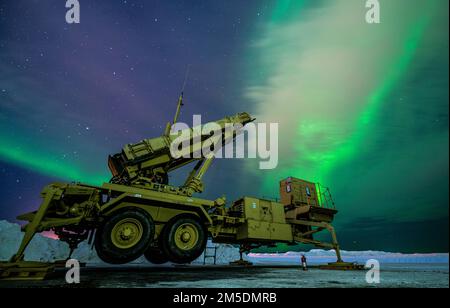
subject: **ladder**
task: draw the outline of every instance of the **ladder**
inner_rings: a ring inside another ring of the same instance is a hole
[[[204,259],[203,263],[205,266],[207,258],[213,258],[214,262],[213,264],[216,265],[217,257],[217,246],[206,246],[204,252]]]

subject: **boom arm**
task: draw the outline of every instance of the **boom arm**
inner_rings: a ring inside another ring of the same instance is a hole
[[[201,178],[212,163],[212,158],[202,157],[195,157],[194,153],[198,152],[205,142],[215,143],[212,136],[208,135],[203,135],[196,137],[197,128],[191,128],[179,132],[181,136],[189,136],[187,142],[191,145],[183,157],[177,158],[173,157],[170,150],[172,142],[180,136],[177,135],[165,134],[159,137],[150,139],[146,139],[134,144],[129,144],[124,147],[121,152],[108,157],[108,165],[113,176],[111,180],[112,183],[124,184],[129,185],[146,183],[155,183],[168,184],[168,173],[195,161],[199,162],[190,173],[185,183],[185,187],[197,192],[202,192]],[[220,131],[216,131],[217,134],[221,134],[223,145],[234,140],[244,126],[253,120],[249,114],[244,112],[212,122],[220,127]],[[233,136],[228,136],[229,132],[225,129],[230,125],[236,125],[240,128],[233,132]],[[181,106],[182,96],[180,96],[177,112],[174,121],[175,122]],[[212,123],[208,123],[203,126],[209,126]]]

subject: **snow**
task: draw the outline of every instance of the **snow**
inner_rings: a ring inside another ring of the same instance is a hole
[[[422,264],[420,263],[449,264],[449,253],[415,254],[407,254],[378,251],[341,251],[342,257],[346,262],[357,262],[363,264],[370,259],[375,259],[382,263]],[[333,250],[312,249],[308,252],[291,252],[276,254],[259,254],[251,253],[243,258],[257,264],[276,264],[280,265],[287,264],[299,264],[302,253],[306,256],[309,264],[327,263],[336,261],[336,256]],[[37,234],[33,239],[25,253],[25,260],[48,261],[66,259],[69,253],[69,249],[67,244],[60,241]],[[22,239],[23,235],[18,224],[14,224],[4,220],[0,220],[0,260],[8,260],[17,250]],[[216,264],[221,265],[227,264],[232,261],[239,259],[239,250],[237,246],[222,244],[215,244],[208,242],[207,247],[213,247],[217,246],[217,255]],[[107,266],[97,256],[95,250],[90,247],[85,240],[74,253],[72,257],[77,259],[81,262],[85,262],[97,266]],[[131,263],[136,264],[149,264],[143,256]],[[191,263],[198,265],[203,264],[204,260],[203,255]],[[205,263],[209,264],[213,263],[213,258],[207,258]],[[212,248],[208,248],[208,255],[214,252]]]
[[[65,259],[69,256],[69,249],[67,244],[58,240],[47,237],[40,234],[36,234],[25,252],[25,260],[30,261],[51,261]],[[8,260],[18,249],[24,234],[20,229],[20,225],[11,223],[5,220],[0,220],[0,260]],[[91,249],[90,245],[85,241],[79,245],[71,257],[83,262],[97,266],[110,266],[98,258],[95,249]],[[227,264],[232,261],[239,259],[239,248],[231,245],[219,244],[214,244],[209,241],[206,247],[213,247],[217,246],[217,251],[216,264]],[[144,257],[141,257],[131,263],[133,264],[149,264]],[[204,260],[203,253],[199,258],[191,264],[203,264]],[[213,258],[207,258],[206,261],[207,264],[213,263]],[[210,248],[208,248],[208,255],[211,253]]]
[[[449,264],[449,253],[432,253],[422,254],[418,253],[410,254],[397,253],[380,251],[349,251],[341,250],[342,259],[347,262],[355,262],[365,264],[368,259],[375,259],[383,264],[392,263],[417,264],[429,263],[442,264]],[[252,253],[248,256],[251,261],[257,264],[267,264],[271,263],[284,264],[298,264],[303,253],[306,257],[309,264],[321,264],[331,262],[335,262],[337,258],[334,250],[313,249],[308,252],[291,252],[275,254],[254,254]]]
[[[45,237],[38,233],[33,239],[26,251],[25,260],[34,261],[50,261],[56,259],[65,259],[69,253],[69,249],[67,245],[59,241],[50,239]],[[0,220],[0,260],[8,260],[19,248],[24,233],[22,233],[18,224],[10,223],[4,220]]]

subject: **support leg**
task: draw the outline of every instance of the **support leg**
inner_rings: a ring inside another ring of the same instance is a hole
[[[12,263],[17,262],[23,260],[24,256],[24,252],[27,247],[37,231],[39,226],[47,211],[49,207],[51,201],[54,195],[54,190],[49,190],[46,195],[44,200],[34,217],[32,221],[26,225],[25,229],[25,233],[20,246],[17,252],[11,257],[10,262]]]
[[[252,264],[252,263],[243,259],[243,253],[250,251],[244,246],[246,245],[240,245],[239,253],[240,255],[240,259],[236,261],[230,262],[230,265],[247,266],[251,266]]]
[[[337,238],[334,228],[331,224],[323,222],[317,222],[301,220],[289,220],[293,224],[315,227],[319,228],[313,231],[307,232],[304,234],[301,234],[297,239],[294,235],[294,238],[296,241],[315,245],[319,247],[326,247],[334,249],[336,253],[337,257],[337,262],[343,262],[340,251],[340,249]],[[324,243],[324,242],[307,239],[304,238],[305,234],[311,234],[315,233],[326,228],[330,232],[332,239],[332,243]]]
[[[341,257],[340,248],[337,239],[336,233],[333,226],[328,224],[327,229],[330,233],[332,237],[332,241],[333,247],[336,253],[337,257],[337,262],[343,262],[342,258]]]

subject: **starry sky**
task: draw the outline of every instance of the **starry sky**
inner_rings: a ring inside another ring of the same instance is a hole
[[[349,250],[369,249],[409,252],[448,252],[449,155],[448,88],[448,0],[381,0],[381,24],[367,24],[364,19],[366,10],[364,0],[261,0],[231,1],[81,0],[81,24],[66,24],[64,0],[0,0],[0,185],[1,189],[0,218],[15,221],[15,215],[38,208],[40,189],[51,181],[80,181],[98,185],[109,180],[106,155],[118,152],[124,144],[160,135],[172,117],[188,64],[191,71],[185,89],[185,101],[180,120],[191,124],[191,114],[201,114],[204,120],[213,120],[242,111],[249,112],[262,122],[279,122],[279,165],[274,171],[258,170],[256,160],[216,160],[205,178],[205,198],[215,198],[224,194],[231,200],[246,195],[277,198],[279,179],[294,176],[319,182],[331,188],[339,212],[335,223],[342,248]],[[175,182],[182,176],[178,172],[170,179]]]

